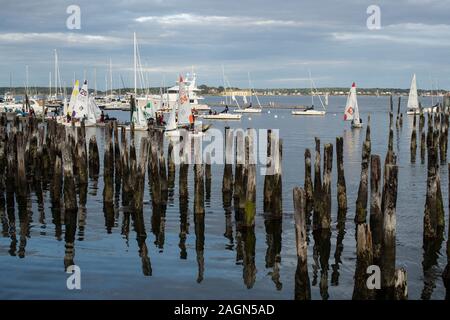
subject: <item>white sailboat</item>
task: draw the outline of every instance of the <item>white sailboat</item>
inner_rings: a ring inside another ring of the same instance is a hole
[[[413,115],[420,112],[417,89],[416,76],[414,73],[411,83],[408,100],[407,107],[407,114],[409,115]]]
[[[243,97],[244,106],[246,105],[248,106],[246,107],[240,108],[235,110],[235,112],[240,113],[261,113],[262,111],[262,107],[259,101],[258,97],[254,92],[250,78],[250,73],[248,73],[248,77],[250,93],[250,104],[247,105],[247,101],[245,94]],[[258,107],[253,107],[253,103],[252,99],[253,95],[255,95],[258,105]]]
[[[310,87],[311,95],[311,107],[307,108],[303,110],[297,110],[291,111],[292,115],[313,116],[324,116],[326,113],[326,109],[324,104],[319,94],[318,96],[315,90],[315,85],[313,80],[311,76],[311,72],[309,72],[309,77],[311,88]],[[314,107],[314,96],[317,95],[322,106],[323,110],[315,110]]]
[[[89,96],[87,80],[85,80],[81,89],[78,90],[79,81],[76,81],[73,89],[71,99],[68,105],[65,105],[65,114],[58,119],[58,122],[64,124],[68,126],[72,126],[72,122],[74,119],[75,126],[80,126],[83,119],[86,127],[93,126],[97,126],[97,121],[101,115],[101,111],[95,102],[94,97]],[[69,115],[72,121],[67,121],[67,114]]]
[[[131,98],[134,99],[134,111],[132,107],[130,111],[131,113],[131,121],[134,125],[134,130],[139,131],[144,131],[148,130],[148,123],[146,115],[143,107],[139,105],[137,98],[137,81],[138,73],[137,75],[138,61],[138,48],[136,35],[135,31],[133,35],[134,43],[134,97]],[[130,129],[132,127],[127,125],[126,129]]]
[[[362,128],[363,125],[360,117],[356,91],[356,84],[353,82],[352,86],[348,95],[347,100],[346,106],[344,112],[344,120],[347,121],[351,121],[351,124],[352,128]]]
[[[176,114],[176,109],[174,105],[169,115],[169,118],[166,124],[165,129],[165,135],[170,136],[177,136],[180,134],[177,123]]]

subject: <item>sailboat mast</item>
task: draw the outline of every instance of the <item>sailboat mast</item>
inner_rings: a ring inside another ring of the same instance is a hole
[[[57,91],[58,89],[57,84],[58,74],[57,68],[58,70],[58,60],[57,51],[58,50],[54,49],[54,59],[55,57],[54,66],[55,70],[54,71],[54,76],[55,94],[55,100],[57,97]]]
[[[52,74],[50,70],[49,75],[49,99],[51,98],[52,86]]]
[[[136,39],[136,34],[134,31],[134,93],[136,98],[137,92],[137,59],[136,54],[137,56]]]
[[[94,95],[96,98],[97,94],[97,75],[96,68],[94,68]]]
[[[112,85],[113,87],[112,78],[112,60],[110,57],[109,69],[110,67],[110,93],[112,98],[113,92]]]
[[[26,65],[26,92],[28,95],[29,81],[29,67],[30,66]]]

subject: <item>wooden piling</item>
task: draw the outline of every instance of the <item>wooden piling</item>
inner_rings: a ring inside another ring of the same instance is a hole
[[[368,173],[370,154],[371,150],[370,131],[370,127],[368,123],[366,134],[366,139],[363,145],[362,155],[361,170],[360,185],[359,183],[358,195],[356,203],[356,210],[355,221],[357,224],[366,223],[367,210],[368,192]]]
[[[383,215],[383,238],[382,243],[381,266],[382,278],[381,284],[385,299],[393,299],[394,294],[395,282],[396,239],[396,205],[397,195],[398,173],[398,165],[388,164],[385,167],[385,179],[387,179],[385,184],[386,188],[384,191],[383,197],[385,200],[385,205]]]
[[[229,127],[225,127],[225,160],[223,176],[222,188],[223,202],[225,208],[231,206],[231,201],[233,190],[233,156],[232,152],[233,148],[233,133]]]
[[[383,213],[381,210],[381,191],[380,187],[381,173],[381,163],[379,155],[371,155],[370,182],[370,188],[371,192],[370,197],[370,231],[372,236],[373,254],[373,258],[374,264],[379,265],[381,256],[381,251],[383,232]]]
[[[201,142],[201,138],[197,137],[193,137],[194,149],[194,161],[195,159],[194,166],[194,214],[197,215],[203,216],[205,212],[204,203],[204,171],[202,155]]]
[[[425,245],[430,241],[435,241],[440,239],[444,230],[444,211],[442,195],[441,191],[438,158],[438,140],[437,134],[431,127],[428,131],[427,142],[428,161],[427,178],[427,184],[426,199],[424,217],[424,227],[423,240]]]
[[[323,196],[322,200],[323,202],[323,210],[321,213],[320,221],[320,225],[322,229],[329,229],[331,226],[331,186],[333,155],[333,145],[329,143],[324,145],[324,155],[323,184],[322,188]]]
[[[345,215],[347,208],[347,203],[346,184],[344,171],[343,152],[343,137],[336,137],[336,146],[337,168],[337,191],[338,213],[338,220],[345,219]]]
[[[320,222],[320,215],[322,211],[322,187],[321,166],[320,143],[320,139],[315,136],[315,151],[314,174],[314,206],[313,223],[314,229],[317,228]]]
[[[296,232],[297,263],[297,267],[295,275],[295,300],[311,300],[311,295],[310,282],[308,273],[307,256],[307,245],[306,218],[305,210],[306,206],[306,196],[303,189],[295,187],[293,191],[295,228]]]
[[[314,201],[313,192],[313,185],[311,177],[311,154],[309,149],[306,149],[304,154],[305,162],[305,177],[304,186],[305,198],[306,214],[309,216],[313,208]],[[309,220],[308,218],[307,221]]]
[[[410,155],[410,157],[411,163],[415,163],[417,150],[417,141],[416,122],[416,114],[414,114],[413,119],[413,127],[411,135],[410,150],[411,157]]]
[[[362,223],[357,225],[356,246],[356,252],[357,256],[354,280],[353,300],[370,300],[374,298],[375,291],[367,286],[367,276],[368,278],[367,270],[373,263],[372,240],[371,232],[369,228],[366,223]]]
[[[252,129],[247,130],[248,152],[247,177],[246,191],[246,195],[244,219],[244,227],[252,227],[255,225],[256,205],[256,169],[255,146],[255,142],[256,130]]]

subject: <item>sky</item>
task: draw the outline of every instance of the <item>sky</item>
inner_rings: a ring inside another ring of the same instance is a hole
[[[98,89],[103,91],[109,78],[108,63],[112,61],[113,87],[133,86],[133,31],[137,34],[142,65],[150,86],[173,85],[178,75],[193,70],[197,73],[198,83],[216,86],[223,85],[222,65],[231,86],[248,87],[248,74],[255,88],[309,88],[309,70],[317,87],[350,87],[354,80],[359,87],[385,87],[408,88],[413,74],[417,74],[418,88],[431,88],[450,89],[450,0],[340,0],[286,0],[280,1],[252,0],[112,0],[105,1],[64,0],[0,0],[2,15],[0,22],[0,87],[9,86],[11,73],[14,86],[25,86],[27,67],[29,86],[48,86],[49,72],[53,72],[55,48],[58,54],[62,82],[70,86],[74,77],[81,80],[85,74],[92,88],[95,69]],[[72,4],[80,7],[80,29],[68,29],[66,23],[70,15],[66,10]],[[375,30],[367,28],[367,21],[373,13],[366,10],[373,4],[380,7],[380,28]]]

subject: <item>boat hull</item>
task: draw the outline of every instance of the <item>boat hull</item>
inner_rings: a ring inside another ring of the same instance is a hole
[[[354,129],[359,129],[363,127],[363,124],[361,123],[352,123],[351,127]]]
[[[312,116],[324,116],[326,113],[326,111],[310,110],[303,110],[301,111],[292,111],[292,115]]]
[[[215,114],[210,115],[206,114],[207,115],[199,115],[196,117],[209,120],[240,120],[242,116],[243,115],[237,114]]]
[[[238,109],[234,110],[234,112],[239,113],[261,113],[262,111],[262,109],[244,108],[246,109]]]

